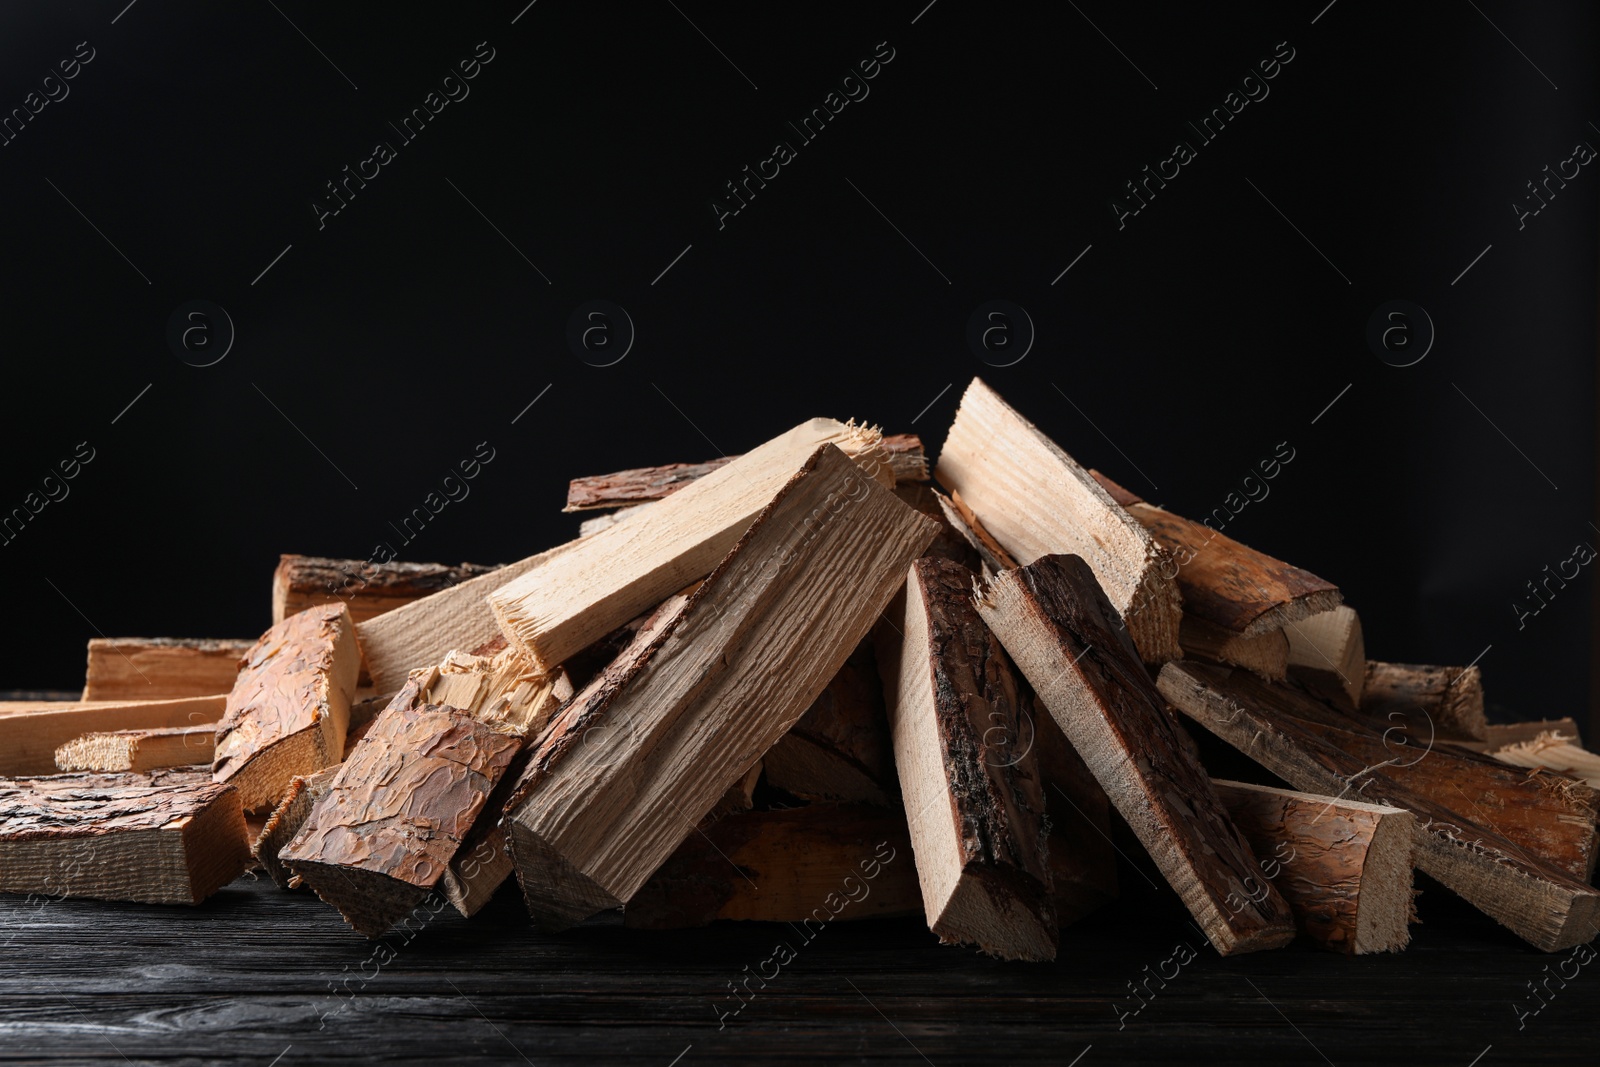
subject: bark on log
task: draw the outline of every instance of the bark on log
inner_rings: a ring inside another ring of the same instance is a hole
[[[0,781],[0,892],[173,904],[196,904],[243,872],[251,860],[237,791],[215,783],[203,772],[160,772],[153,776],[78,774]]]
[[[1290,642],[1283,630],[1272,630],[1255,637],[1245,637],[1185,611],[1181,622],[1180,639],[1186,657],[1206,660],[1247,669],[1268,680],[1282,680],[1287,676]]]
[[[1231,816],[1250,842],[1262,867],[1262,878],[1272,880],[1290,903],[1301,931],[1327,949],[1349,955],[1400,951],[1410,942],[1409,924],[1416,921],[1412,872],[1417,825],[1412,813],[1403,809],[1217,779],[1214,783]]]
[[[1019,681],[1009,659],[972,604],[973,572],[945,559],[921,558],[911,565],[904,594],[875,631],[896,760],[929,928],[945,943],[971,944],[997,958],[1040,961],[1056,958],[1058,925],[1044,840],[1044,797],[1033,745],[1031,694]]]
[[[274,624],[311,607],[342,602],[347,605],[356,624],[493,571],[498,568],[470,563],[451,565],[429,563],[383,562],[283,554],[275,571],[272,586],[272,615]]]
[[[295,776],[309,774],[341,760],[360,658],[348,610],[341,603],[308,609],[272,626],[252,648],[227,699],[226,710],[217,731],[213,769],[215,780],[237,786],[246,812],[274,808]]]
[[[1354,730],[1331,732],[1318,721],[1336,713],[1294,690],[1266,684],[1242,672],[1193,663],[1167,664],[1159,679],[1160,691],[1185,714],[1301,791],[1334,796],[1359,795],[1363,800],[1410,810],[1421,827],[1416,866],[1538,948],[1551,952],[1589,941],[1600,932],[1600,894],[1569,871],[1530,852],[1496,829],[1510,812],[1554,803],[1556,814],[1544,818],[1547,832],[1570,841],[1574,836],[1593,839],[1593,792],[1575,782],[1533,778],[1525,788],[1514,786],[1496,799],[1488,822],[1477,821],[1475,807],[1488,799],[1483,774],[1454,779],[1464,758],[1439,747],[1417,759],[1417,749],[1387,748],[1377,733],[1351,721]],[[1439,801],[1396,777],[1400,764],[1414,760],[1408,770],[1433,777],[1452,796],[1453,804]],[[1560,810],[1587,822],[1587,826],[1562,823]],[[1344,746],[1357,743],[1370,751],[1352,755]],[[1452,764],[1439,773],[1433,769],[1440,764]]]
[[[1089,566],[1075,556],[1046,556],[1019,570],[1003,573],[985,587],[978,602],[980,611],[1116,807],[1218,951],[1224,955],[1282,946],[1296,932],[1288,906],[1271,886],[1255,900],[1245,881],[1258,875],[1256,862],[1243,836],[1229,818],[1204,770],[1179,736],[1180,730],[1148,677]]]
[[[1420,739],[1484,741],[1487,735],[1481,672],[1475,665],[1463,668],[1389,663],[1369,660],[1360,708],[1363,713],[1387,726],[1400,725],[1413,737]]]

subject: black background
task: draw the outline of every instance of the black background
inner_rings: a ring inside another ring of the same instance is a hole
[[[414,540],[403,559],[509,562],[572,536],[577,518],[558,513],[570,476],[740,451],[814,414],[863,418],[939,445],[965,382],[978,372],[1080,460],[1197,519],[1286,440],[1296,457],[1226,532],[1335,580],[1360,610],[1374,658],[1465,664],[1481,654],[1491,701],[1507,718],[1580,714],[1587,703],[1591,578],[1587,572],[1519,630],[1512,602],[1593,530],[1596,167],[1586,168],[1520,231],[1511,203],[1581,140],[1597,145],[1592,4],[1337,4],[992,6],[960,2],[753,8],[695,3],[406,6],[78,1],[5,7],[0,45],[0,110],[10,111],[85,39],[96,57],[0,154],[5,208],[3,509],[10,511],[84,440],[97,458],[0,553],[9,606],[7,686],[76,689],[88,636],[254,636],[267,626],[269,575],[280,551],[365,558],[483,440],[496,457]],[[1285,40],[1295,59],[1121,231],[1108,202]],[[719,231],[711,201],[885,40],[895,57],[798,158]],[[626,359],[603,369],[578,360],[564,340],[572,309],[597,297],[625,306],[638,334]],[[165,343],[168,315],[192,298],[222,305],[238,330],[229,356],[206,369],[185,365]],[[1438,339],[1419,365],[1388,367],[1365,344],[1367,316],[1392,298],[1426,307]],[[1020,364],[988,367],[965,344],[968,315],[997,297],[1028,309],[1038,340]],[[410,145],[389,130],[484,40],[495,57]],[[312,203],[384,139],[398,157],[320,230]]]

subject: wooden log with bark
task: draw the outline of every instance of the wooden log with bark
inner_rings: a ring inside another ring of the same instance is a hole
[[[0,780],[0,891],[54,897],[78,897],[171,904],[196,904],[242,873],[251,862],[237,790],[214,782],[204,772],[159,772],[154,775],[122,774],[74,774]]]
[[[794,923],[806,930],[821,922],[923,914],[904,812],[875,805],[816,803],[801,807],[731,814],[690,835],[625,905],[624,925],[630,928],[663,930],[704,926],[718,919]]]
[[[1146,662],[1159,663],[1182,655],[1179,642],[1180,600],[1170,556],[1081,465],[1012,408],[981,380],[974,379],[967,389],[936,466],[936,479],[962,499],[997,542],[1017,561],[1026,565],[1050,553],[1075,553],[1088,563]]]
[[[1347,716],[1348,731],[1328,725],[1328,717],[1340,714],[1293,690],[1267,684],[1242,672],[1192,662],[1164,666],[1158,681],[1161,692],[1186,715],[1303,792],[1360,799],[1411,811],[1420,823],[1416,866],[1541,950],[1554,951],[1587,942],[1600,933],[1600,895],[1572,870],[1593,858],[1594,794],[1578,783],[1513,774],[1510,780],[1465,766],[1470,753],[1386,746],[1384,737]],[[1547,856],[1535,854],[1507,834],[1520,828],[1523,843],[1540,834]]]
[[[986,574],[993,574],[1005,570],[1016,568],[1019,564],[989,532],[975,513],[960,496],[959,492],[953,492],[948,496],[935,491],[935,499],[947,523],[962,536],[981,560]]]
[[[1403,726],[1409,735],[1421,739],[1483,741],[1487,735],[1481,672],[1475,665],[1463,668],[1404,664],[1368,661],[1360,710],[1374,719]]]
[[[809,456],[781,486],[719,566],[692,596],[666,609],[656,625],[642,630],[628,650],[565,706],[534,753],[503,824],[524,896],[538,926],[558,929],[630,899],[723,795],[787,731],[839,670],[891,598],[909,564],[935,536],[935,523],[913,512],[830,443]],[[651,507],[668,507],[698,486]]]
[[[1245,668],[1268,680],[1282,680],[1287,676],[1290,643],[1283,630],[1272,630],[1253,637],[1246,637],[1185,610],[1180,631],[1180,640],[1185,656]]]
[[[985,586],[978,600],[979,610],[1117,809],[1217,950],[1225,954],[1279,947],[1293,938],[1295,929],[1288,905],[1270,885],[1256,893],[1257,862],[1147,675],[1090,567],[1076,556],[1045,556],[1018,570],[1003,573]]]
[[[1262,867],[1261,879],[1271,880],[1289,902],[1302,933],[1329,950],[1351,955],[1401,951],[1410,941],[1409,924],[1415,921],[1412,869],[1417,828],[1414,814],[1404,809],[1217,779],[1214,785],[1233,819],[1249,841]]]
[[[220,695],[155,701],[45,702],[20,704],[0,714],[0,776],[47,775],[56,773],[55,754],[60,747],[86,734],[131,729],[185,728],[216,723],[223,717],[227,696]]]
[[[1347,708],[1359,707],[1365,687],[1367,671],[1363,633],[1358,614],[1348,604],[1340,606],[1288,625],[1284,631],[1289,643],[1289,671],[1297,681],[1323,698]]]
[[[314,806],[327,792],[329,786],[342,768],[342,762],[307,775],[295,777],[258,835],[251,842],[251,852],[269,878],[281,888],[293,888],[296,884],[294,872],[280,860],[280,853],[299,832],[308,818]]]
[[[576,542],[573,547],[490,594],[489,603],[507,639],[537,669],[548,671],[628,620],[710,572],[729,551],[779,489],[821,444],[836,443],[887,490],[893,487],[877,430],[818,418],[799,426],[651,506],[648,512]]]
[[[695,481],[720,469],[739,457],[726,456],[700,463],[678,463],[619,471],[609,474],[571,479],[564,511],[568,513],[598,509],[634,507],[667,497]],[[926,482],[929,476],[925,452],[920,438],[915,435],[884,435],[882,445],[896,485]]]
[[[954,562],[924,557],[911,565],[904,593],[875,631],[898,770],[928,927],[945,943],[973,944],[988,955],[1015,960],[1052,960],[1057,953],[1057,924],[1042,825],[1045,803],[1032,736],[1031,694],[1019,682],[1006,654],[971,602],[974,573]]]
[[[763,758],[768,783],[802,799],[893,805],[900,803],[888,719],[871,640],[862,642],[801,718]]]
[[[1098,472],[1091,473],[1170,555],[1185,615],[1194,615],[1242,637],[1258,637],[1338,606],[1342,597],[1337,587],[1317,576],[1241,544],[1208,525],[1188,519],[1148,503]]]
[[[127,772],[144,773],[160,769],[212,764],[216,727],[211,722],[192,726],[88,733],[56,749],[55,761],[58,769],[69,772],[81,771],[107,773]]]
[[[409,706],[398,696],[342,765],[292,841],[279,852],[278,859],[327,902],[335,906],[351,926],[371,939],[381,936],[436,888],[494,789],[520,748],[522,738],[511,729],[481,722],[456,708],[432,704]]]
[[[358,624],[493,571],[495,567],[469,563],[454,565],[431,563],[383,562],[283,554],[272,578],[272,615],[274,624],[313,606],[345,602],[354,622]]]
[[[258,641],[245,660],[217,730],[213,768],[214,779],[237,786],[246,812],[274,808],[295,775],[307,775],[341,760],[360,658],[348,610],[342,603],[311,608],[274,625]]]
[[[82,699],[88,701],[178,699],[228,693],[236,679],[240,661],[254,643],[249,640],[228,640],[161,638],[96,638],[88,642],[86,678]]]

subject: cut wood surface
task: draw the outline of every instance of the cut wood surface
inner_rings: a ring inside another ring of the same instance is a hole
[[[622,656],[564,707],[531,759],[503,824],[526,902],[539,926],[557,929],[629,900],[721,797],[796,721],[843,665],[901,583],[907,567],[935,536],[936,524],[908,508],[831,444],[815,451],[780,488],[730,553],[693,595],[640,634]],[[667,507],[698,489],[697,485],[653,507]],[[737,467],[740,460],[698,484],[703,485]]]
[[[1283,680],[1287,675],[1290,643],[1283,630],[1272,630],[1254,637],[1246,637],[1186,611],[1183,615],[1180,632],[1180,640],[1186,657],[1202,659],[1245,668],[1269,680]]]
[[[360,658],[348,610],[342,603],[311,608],[272,626],[252,648],[227,699],[226,711],[217,731],[213,767],[215,779],[237,786],[246,812],[274,808],[296,775],[307,775],[342,760]]]
[[[1476,666],[1460,667],[1429,666],[1368,661],[1366,677],[1360,708],[1362,712],[1376,719],[1405,724],[1412,735],[1424,739],[1430,736],[1438,739],[1483,741],[1487,735],[1481,672]]]
[[[967,389],[936,466],[937,481],[960,496],[1009,555],[1025,565],[1051,553],[1074,553],[1088,562],[1146,662],[1156,663],[1181,656],[1179,640],[1180,600],[1171,557],[1081,465],[1012,408],[981,380],[974,379]]]
[[[1206,524],[1193,521],[1141,500],[1098,472],[1090,472],[1171,555],[1185,614],[1192,614],[1245,637],[1256,637],[1328,610],[1340,604],[1341,595],[1337,587],[1311,573],[1239,543]]]
[[[1576,721],[1569,716],[1557,719],[1539,720],[1511,723],[1491,723],[1486,726],[1484,741],[1455,743],[1480,751],[1494,752],[1516,743],[1533,740],[1546,733],[1555,733],[1574,740],[1570,742],[1582,748],[1581,733]]]
[[[635,506],[667,497],[695,481],[718,470],[739,457],[726,456],[700,463],[677,463],[618,471],[611,474],[583,477],[570,480],[564,513],[596,509]],[[907,434],[883,436],[882,445],[896,484],[924,482],[928,481],[928,467],[923,445],[919,437]]]
[[[875,631],[898,773],[928,925],[942,942],[974,945],[987,954],[1005,959],[1042,961],[1056,958],[1057,924],[1042,825],[1045,802],[1032,740],[1032,697],[1020,683],[1007,656],[972,604],[973,572],[948,560],[921,558],[911,565],[903,595]]]
[[[768,783],[802,799],[845,801],[887,805],[900,802],[884,696],[871,641],[863,641],[791,730],[763,757]]]
[[[548,671],[646,609],[709,573],[734,545],[764,507],[820,445],[834,442],[888,488],[893,488],[877,430],[817,418],[774,439],[648,508],[648,512],[574,543],[570,550],[551,558],[492,593],[488,601],[506,637],[537,670]],[[803,520],[808,528],[820,521],[815,516]]]
[[[1260,873],[1247,843],[1227,815],[1207,775],[1179,735],[1180,730],[1150,680],[1087,563],[1074,556],[1045,556],[1019,570],[1002,573],[985,587],[978,602],[981,613],[1111,800],[1213,945],[1224,955],[1283,946],[1296,932],[1288,905],[1269,884],[1263,893],[1252,890]]]
[[[1600,788],[1600,757],[1578,746],[1575,733],[1567,734],[1550,731],[1528,740],[1518,741],[1492,751],[1493,758],[1510,765],[1529,768],[1545,768],[1574,778],[1593,788]]]
[[[1117,857],[1112,835],[1110,801],[1079,754],[1072,747],[1054,717],[1031,697],[1033,706],[1031,739],[1045,794],[1045,808],[1050,824],[1046,845],[1058,923],[1063,929],[1115,899],[1119,891]],[[1030,739],[1025,735],[1020,743],[1026,744]]]
[[[291,888],[295,875],[279,858],[280,853],[297,834],[309,816],[315,803],[324,795],[341,768],[341,764],[325,768],[310,775],[295,777],[259,833],[252,839],[251,852],[271,880],[282,888]]]
[[[208,696],[230,691],[241,660],[253,644],[250,640],[155,638],[91,638],[88,644],[86,680],[82,696],[83,701],[171,699]]]
[[[154,776],[85,774],[0,780],[0,892],[173,904],[196,904],[242,873],[251,860],[237,791],[213,782],[205,772],[161,772]]]
[[[345,602],[356,624],[498,569],[468,562],[456,565],[430,563],[384,562],[282,554],[272,581],[272,616],[274,624],[313,606]]]
[[[381,714],[315,803],[299,832],[277,857],[361,933],[376,939],[426,898],[439,883],[494,788],[520,748],[520,736],[506,728],[480,722],[460,710],[442,705],[404,706],[400,698]]]
[[[1358,614],[1349,604],[1340,606],[1286,626],[1284,631],[1288,638],[1290,670],[1296,679],[1319,695],[1351,708],[1359,707],[1365,687],[1367,669],[1363,633]]]
[[[1337,713],[1290,689],[1271,686],[1242,672],[1192,662],[1164,666],[1159,679],[1160,691],[1189,717],[1300,790],[1405,808],[1417,817],[1420,831],[1415,865],[1538,948],[1551,952],[1589,941],[1600,931],[1600,895],[1571,871],[1527,850],[1502,832],[1518,809],[1539,811],[1553,801],[1555,812],[1538,818],[1550,840],[1593,837],[1593,792],[1578,783],[1528,779],[1525,789],[1511,782],[1501,796],[1490,796],[1479,773],[1450,787],[1451,773],[1461,771],[1465,758],[1436,747],[1419,760],[1416,749],[1388,749],[1378,734],[1351,721],[1352,730],[1334,732],[1337,744],[1321,721]],[[1408,770],[1436,776],[1455,803],[1439,801],[1396,777],[1401,763],[1415,760]],[[1354,741],[1378,753],[1351,754],[1340,745]],[[1441,774],[1433,766],[1449,763]]]
[[[831,921],[921,914],[923,908],[903,811],[872,805],[817,803],[795,808],[732,814],[705,828],[703,833],[691,834],[625,905],[624,926],[660,930],[704,926],[718,919],[797,923],[803,936],[812,936]]]
[[[195,726],[89,733],[56,749],[55,762],[61,771],[121,772],[147,773],[154,770],[205,764],[208,768],[213,758],[215,724],[203,723]]]
[[[1330,950],[1350,955],[1401,951],[1410,941],[1409,924],[1415,921],[1412,870],[1417,829],[1414,814],[1403,809],[1217,779],[1214,783],[1226,808],[1249,841],[1262,867],[1261,879],[1271,880],[1289,902],[1302,932]]]
[[[133,729],[179,728],[215,723],[223,717],[226,695],[154,701],[126,701],[23,704],[0,711],[0,776],[47,775],[56,773],[55,753],[61,746],[89,733]]]

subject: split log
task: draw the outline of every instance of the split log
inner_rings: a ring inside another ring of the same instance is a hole
[[[579,529],[579,538],[585,538],[617,524],[617,523],[644,511],[646,505],[642,504],[593,516],[580,522]]]
[[[718,919],[796,923],[806,934],[830,921],[920,915],[923,907],[903,812],[873,805],[818,803],[803,807],[733,814],[688,837],[626,904],[623,924],[629,928],[663,930],[704,926]]]
[[[1342,597],[1337,587],[1315,575],[1239,543],[1210,526],[1193,521],[1146,502],[1098,472],[1091,472],[1100,484],[1169,552],[1185,614],[1205,619],[1230,632],[1254,638],[1339,606]]]
[[[54,759],[59,770],[107,773],[127,772],[144,773],[156,770],[205,764],[208,768],[213,758],[216,724],[204,723],[196,726],[89,733],[58,748]]]
[[[172,699],[209,696],[228,692],[234,683],[242,657],[249,651],[253,641],[161,638],[91,638],[88,644],[86,681],[82,696],[83,701]]]
[[[1409,924],[1415,921],[1412,871],[1417,820],[1408,810],[1216,779],[1218,795],[1258,856],[1264,880],[1269,878],[1291,904],[1301,931],[1327,949],[1349,955],[1400,951],[1410,942]]]
[[[1283,946],[1296,932],[1288,905],[1270,885],[1256,893],[1257,864],[1243,836],[1230,820],[1204,770],[1179,735],[1181,730],[1164,705],[1087,563],[1074,556],[1045,556],[1019,570],[1002,573],[984,588],[978,600],[979,610],[1117,809],[1217,950],[1224,955]]]
[[[1374,719],[1403,725],[1411,736],[1422,739],[1483,741],[1486,737],[1487,725],[1484,712],[1484,697],[1480,670],[1475,665],[1464,668],[1397,664],[1369,660],[1360,710]]]
[[[523,893],[537,925],[559,929],[628,900],[694,829],[723,793],[768,751],[824,689],[888,603],[908,566],[935,536],[935,524],[905,506],[832,445],[823,445],[785,482],[720,565],[692,596],[666,609],[656,626],[642,630],[628,651],[565,706],[534,753],[503,823]],[[741,460],[652,508],[666,508],[739,465]]]
[[[1572,744],[1582,747],[1581,734],[1577,723],[1571,716],[1558,719],[1529,721],[1513,723],[1491,723],[1486,726],[1485,739],[1481,741],[1457,741],[1452,743],[1472,750],[1492,753],[1518,743],[1533,740],[1546,733],[1554,733],[1570,739]]]
[[[279,858],[282,851],[303,827],[317,801],[323,797],[342,767],[341,763],[305,776],[296,776],[251,845],[251,853],[272,881],[281,888],[293,888],[296,883],[294,873]]]
[[[1111,802],[1048,710],[1039,709],[1029,686],[1032,733],[1021,742],[1032,741],[1045,794],[1045,811],[1048,818],[1047,861],[1054,892],[1054,905],[1059,927],[1064,928],[1115,899],[1118,894],[1118,868],[1110,818]],[[1026,678],[1019,678],[1020,685],[1027,686]]]
[[[1182,655],[1179,643],[1180,600],[1171,557],[1081,465],[1012,408],[981,380],[975,379],[968,387],[937,463],[937,480],[960,496],[1009,555],[1025,565],[1051,553],[1076,553],[1088,563],[1146,662],[1159,663]]]
[[[272,615],[274,624],[311,607],[344,602],[356,624],[494,571],[498,568],[468,563],[453,566],[433,563],[382,562],[282,554],[272,581]]]
[[[886,805],[899,804],[899,790],[882,687],[870,640],[862,642],[806,712],[763,758],[769,784],[800,798]]]
[[[695,481],[720,469],[739,457],[726,456],[701,463],[677,463],[625,470],[604,475],[583,477],[571,480],[564,512],[635,506],[665,498]],[[915,435],[889,435],[882,438],[882,446],[896,485],[928,481],[927,460],[921,440]]]
[[[0,892],[171,904],[196,904],[244,872],[250,861],[238,791],[211,781],[205,773],[161,772],[153,776],[130,774],[79,774],[0,780]]]
[[[509,729],[477,721],[460,710],[442,705],[402,706],[399,698],[378,719],[338,772],[295,837],[277,857],[359,932],[376,939],[422,902],[439,883],[494,788],[520,748],[520,737]]]
[[[1551,770],[1576,779],[1593,788],[1600,789],[1600,757],[1578,746],[1576,732],[1569,734],[1548,731],[1532,739],[1515,742],[1492,751],[1492,757],[1506,764],[1520,767]]]
[[[1421,758],[1385,747],[1382,738],[1350,717],[1351,730],[1332,730],[1321,721],[1336,713],[1294,690],[1266,684],[1242,672],[1193,663],[1167,664],[1159,678],[1159,690],[1188,716],[1301,791],[1343,797],[1355,792],[1367,801],[1410,810],[1421,827],[1415,865],[1538,948],[1551,952],[1589,941],[1600,932],[1600,894],[1569,870],[1531,852],[1502,832],[1519,811],[1541,824],[1553,852],[1565,852],[1569,861],[1578,859],[1578,837],[1593,841],[1593,793],[1577,783],[1517,775],[1522,784],[1464,769],[1470,755],[1436,747]],[[1430,791],[1452,797],[1451,803],[1424,794],[1417,785],[1432,779]],[[1395,777],[1410,770],[1410,781]],[[1347,746],[1366,749],[1352,755]],[[1558,838],[1566,847],[1553,849]]]
[[[1360,706],[1365,686],[1367,671],[1363,633],[1358,614],[1348,605],[1341,606],[1289,625],[1284,631],[1288,638],[1290,671],[1296,680],[1320,696],[1344,707],[1355,708]]]
[[[1245,668],[1269,680],[1283,680],[1287,675],[1289,659],[1290,640],[1282,630],[1269,631],[1254,637],[1247,637],[1228,630],[1185,610],[1180,628],[1180,642],[1186,656]]]
[[[88,733],[122,730],[178,728],[215,723],[224,715],[225,695],[154,701],[120,701],[23,704],[0,716],[0,776],[49,775],[56,773],[55,754],[60,747]]]
[[[877,430],[820,419],[803,424],[654,505],[644,514],[576,542],[573,548],[491,593],[488,601],[507,639],[537,669],[548,670],[689,583],[706,575],[731,549],[765,505],[819,446],[833,441],[892,489]],[[818,523],[817,516],[804,519],[807,528]]]
[[[347,608],[342,603],[311,608],[274,625],[258,641],[245,660],[217,730],[213,768],[214,779],[237,786],[246,812],[274,808],[295,775],[307,775],[342,759],[360,657]]]
[[[1020,565],[992,535],[957,492],[947,496],[936,492],[935,497],[948,524],[964,538],[980,558],[988,575],[1015,568]]]
[[[1045,805],[1032,738],[1031,695],[1018,682],[1010,661],[971,603],[974,573],[950,561],[923,557],[911,565],[903,595],[875,630],[898,772],[928,926],[944,943],[975,944],[982,952],[1004,959],[1040,961],[1056,958],[1057,922],[1041,824]]]

